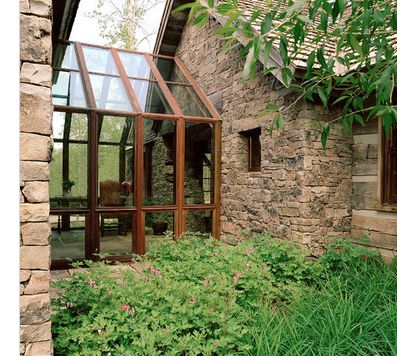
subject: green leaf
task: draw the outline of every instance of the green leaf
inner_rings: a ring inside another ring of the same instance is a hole
[[[326,62],[324,56],[324,46],[322,45],[321,47],[317,49],[316,54],[317,59],[321,66],[326,67]]]
[[[328,98],[325,92],[324,88],[319,87],[318,86],[317,91],[321,100],[325,109],[326,108],[328,107]]]
[[[289,65],[290,61],[288,54],[288,41],[284,35],[281,35],[280,38],[280,55],[283,61],[284,65]]]
[[[191,9],[192,8],[195,6],[196,6],[196,2],[193,2],[189,3],[181,5],[174,9],[175,12],[181,12],[187,9]]]
[[[265,19],[262,21],[261,26],[261,34],[264,35],[268,33],[270,31],[272,23],[273,18],[271,14],[266,14]]]
[[[309,55],[307,59],[307,71],[310,72],[311,72],[315,61],[315,51],[312,51]]]
[[[353,116],[354,120],[361,124],[364,128],[365,126],[365,124],[361,115],[357,114],[354,114]]]
[[[322,12],[320,18],[320,26],[319,24],[318,29],[322,30],[325,34],[327,32],[328,26],[328,14],[326,12]]]
[[[267,41],[264,47],[263,54],[263,65],[266,70],[268,63],[270,55],[273,45],[273,41],[269,41],[268,43]]]
[[[345,100],[350,96],[344,95],[342,96],[341,96],[334,101],[333,102],[332,104],[334,105],[341,101]]]
[[[326,151],[326,145],[329,135],[330,131],[330,127],[329,123],[324,123],[321,134],[321,141],[323,150]]]
[[[357,36],[353,34],[349,33],[347,36],[348,41],[352,49],[362,57],[363,55],[362,47],[360,45],[357,39]]]
[[[195,25],[202,26],[206,24],[209,17],[209,14],[206,12],[202,12],[204,13],[200,13],[193,21],[194,26]]]
[[[267,103],[265,107],[266,110],[279,110],[279,106],[277,104],[273,103]]]
[[[335,0],[332,10],[332,17],[334,23],[340,12],[339,3],[339,1]]]

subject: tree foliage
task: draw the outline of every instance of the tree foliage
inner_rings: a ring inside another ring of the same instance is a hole
[[[162,0],[97,0],[97,8],[87,15],[92,18],[98,21],[101,37],[105,39],[110,46],[128,49],[136,50],[141,42],[147,41],[150,36],[154,34],[147,29],[143,21],[146,14],[156,6],[162,2]],[[138,39],[138,32],[142,33],[142,38]]]
[[[247,80],[256,76],[256,65],[259,59],[263,64],[263,74],[274,73],[286,87],[292,87],[298,94],[294,104],[303,98],[313,101],[319,99],[327,110],[341,107],[341,114],[332,121],[324,123],[321,138],[324,150],[332,124],[337,121],[341,122],[347,135],[355,122],[365,126],[366,121],[380,117],[388,139],[391,129],[397,125],[397,108],[395,104],[394,89],[396,85],[397,63],[397,9],[396,1],[384,0],[281,0],[264,2],[266,6],[266,12],[263,8],[250,11],[238,6],[238,0],[226,0],[215,3],[214,0],[199,0],[178,7],[177,11],[190,10],[189,18],[195,25],[203,26],[211,15],[222,19],[222,23],[216,33],[221,36],[225,42],[225,48],[234,48],[244,38],[241,54],[245,61],[242,77]],[[291,106],[282,107],[272,104],[266,111],[276,111],[274,128],[280,127],[283,121],[283,116]],[[306,62],[305,75],[298,75],[295,64],[297,60],[302,60],[302,53]],[[277,57],[280,63],[275,64]]]

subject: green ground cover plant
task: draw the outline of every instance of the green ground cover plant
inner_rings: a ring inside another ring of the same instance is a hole
[[[89,268],[84,272],[75,272],[70,278],[56,281],[54,285],[58,290],[59,298],[53,302],[52,324],[55,353],[59,355],[333,355],[397,355],[397,265],[386,266],[374,253],[340,242],[328,247],[328,251],[319,259],[310,259],[307,251],[296,246],[293,242],[274,239],[267,235],[247,238],[235,245],[224,244],[207,236],[194,234],[180,240],[153,244],[145,257],[136,257],[144,265],[141,275],[126,269],[109,269],[106,263],[87,262]]]

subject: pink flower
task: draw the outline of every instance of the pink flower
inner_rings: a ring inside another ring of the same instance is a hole
[[[89,278],[88,284],[92,287],[96,285],[96,282],[94,280],[90,279]]]
[[[128,305],[121,305],[120,308],[122,310],[129,310],[130,308],[130,306]]]
[[[254,252],[254,248],[253,247],[249,247],[246,251],[248,254],[252,254]]]
[[[157,275],[160,274],[160,271],[153,267],[150,267],[150,270],[153,275]]]
[[[135,308],[133,307],[132,306],[130,312],[132,316],[134,316],[136,312]]]
[[[203,282],[204,285],[207,286],[208,286],[209,282],[210,282],[209,279],[205,279]]]
[[[233,278],[236,282],[237,281],[244,275],[241,273],[236,273]]]
[[[191,299],[191,303],[193,303],[197,302],[197,298],[196,297],[192,297]]]
[[[215,347],[218,347],[219,346],[219,342],[217,341],[215,341],[214,344]]]

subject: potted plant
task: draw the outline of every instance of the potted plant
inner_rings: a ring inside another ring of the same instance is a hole
[[[63,195],[66,196],[70,196],[71,194],[71,190],[75,183],[73,180],[67,179],[68,180],[64,180],[62,184],[63,191]]]
[[[152,224],[153,232],[154,235],[164,235],[167,230],[168,226],[169,214],[162,212],[158,212],[154,214],[153,215],[153,220]]]

